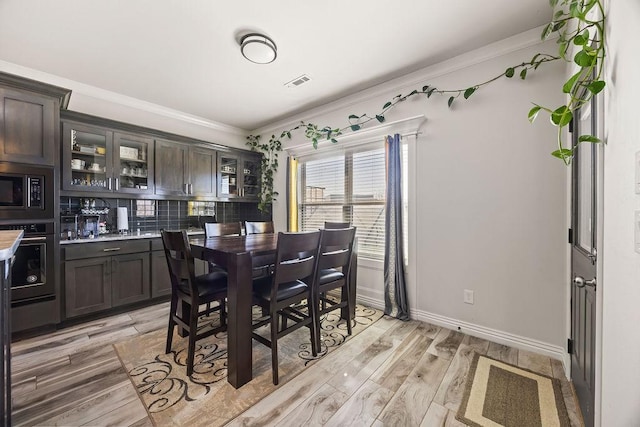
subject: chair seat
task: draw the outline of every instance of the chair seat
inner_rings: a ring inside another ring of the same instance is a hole
[[[303,293],[308,292],[308,285],[300,280],[289,282],[281,283],[278,288],[277,300],[280,301]],[[271,295],[272,277],[265,277],[265,278],[254,280],[253,289],[255,295],[262,300],[269,302],[271,301]]]
[[[220,271],[215,271],[210,273],[198,276],[195,279],[195,283],[198,289],[198,296],[202,299],[204,299],[227,292],[227,273]],[[179,286],[181,291],[188,295],[191,293],[188,285],[186,282],[182,282]]]
[[[336,269],[330,268],[332,269],[326,269],[320,270],[318,280],[319,285],[330,283],[339,280],[344,279],[344,274]]]

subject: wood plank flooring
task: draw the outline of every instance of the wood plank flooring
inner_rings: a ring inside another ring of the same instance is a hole
[[[234,426],[317,426],[463,426],[455,418],[473,352],[479,352],[500,360],[562,379],[562,389],[572,426],[582,426],[571,385],[566,379],[560,362],[537,354],[512,348],[418,321],[403,322],[385,316],[378,321],[242,414],[227,425]],[[124,314],[82,324],[12,344],[13,425],[118,426],[153,426],[111,344],[138,335],[166,327],[168,304],[164,303]]]

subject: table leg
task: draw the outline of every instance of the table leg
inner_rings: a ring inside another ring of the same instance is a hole
[[[236,254],[231,254],[227,263],[228,279],[228,317],[227,322],[228,382],[237,389],[252,379],[252,340],[251,335],[252,315],[252,267],[250,253]]]
[[[348,279],[349,286],[349,290],[348,295],[342,294],[341,299],[344,302],[348,297],[350,304],[351,308],[351,312],[347,314],[347,308],[343,307],[341,310],[341,318],[346,320],[348,315],[348,319],[354,319],[355,317],[356,292],[357,274],[357,254],[355,251],[352,253],[350,273]]]

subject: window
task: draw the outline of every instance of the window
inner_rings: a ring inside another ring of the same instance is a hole
[[[323,227],[325,221],[349,222],[357,228],[358,252],[360,257],[384,260],[385,190],[385,153],[383,144],[379,143],[362,149],[334,154],[328,157],[300,159],[298,175],[299,179],[299,212],[300,230],[305,231],[316,230]]]

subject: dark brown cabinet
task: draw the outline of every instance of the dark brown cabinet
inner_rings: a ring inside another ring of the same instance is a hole
[[[171,284],[168,271],[168,267],[161,239],[154,239],[151,243],[151,295],[153,298],[171,294]]]
[[[155,154],[156,170],[155,182],[157,195],[189,197],[189,196],[211,198],[216,197],[216,176],[217,154],[216,150],[196,145],[187,144],[164,140],[156,140]]]
[[[260,189],[261,163],[261,159],[259,155],[232,153],[219,153],[218,158],[218,196],[226,198],[243,198],[254,199],[258,197]]]
[[[147,239],[127,241],[116,241],[74,244],[64,246],[65,313],[67,318],[100,311],[119,306],[149,299],[150,295],[150,266],[149,243]]]
[[[59,133],[60,107],[65,108],[71,91],[0,72],[0,161],[14,162],[38,165],[53,166],[57,165],[57,160],[59,145]]]
[[[143,195],[154,193],[153,178],[154,174],[153,151],[153,139],[142,136],[118,132],[108,128],[69,121],[63,121],[62,179],[62,190],[108,193],[114,192]]]

